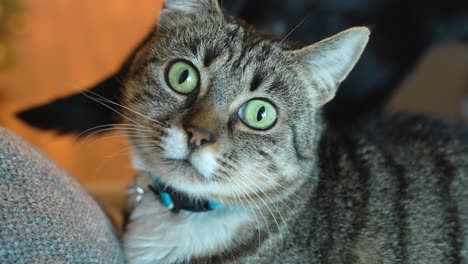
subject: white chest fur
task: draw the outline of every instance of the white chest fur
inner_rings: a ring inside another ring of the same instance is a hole
[[[249,223],[250,219],[243,209],[222,209],[200,213],[194,213],[185,211],[175,214],[166,209],[150,192],[146,194],[132,213],[130,218],[130,222],[124,235],[124,248],[128,263],[174,263],[178,261],[191,259],[191,257],[204,256],[218,252],[228,247],[238,229],[244,225]]]

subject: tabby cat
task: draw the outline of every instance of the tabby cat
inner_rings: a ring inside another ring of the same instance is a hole
[[[468,263],[468,129],[456,125],[407,114],[381,114],[364,121],[341,127],[327,125],[322,116],[322,107],[333,98],[338,88],[357,62],[368,41],[370,31],[364,27],[355,27],[312,45],[304,47],[291,46],[286,41],[266,38],[247,25],[223,14],[216,0],[166,0],[155,31],[135,53],[121,96],[123,122],[127,129],[132,147],[134,166],[141,171],[131,191],[139,194],[129,196],[132,207],[123,238],[124,247],[129,263],[320,263],[324,264],[353,263]]]

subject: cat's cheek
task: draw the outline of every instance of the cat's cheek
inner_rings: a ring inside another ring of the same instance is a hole
[[[163,153],[162,153],[165,158],[172,159],[181,160],[185,159],[189,154],[189,150],[187,144],[187,137],[185,133],[181,130],[175,127],[171,127],[166,130],[167,135],[162,141]]]

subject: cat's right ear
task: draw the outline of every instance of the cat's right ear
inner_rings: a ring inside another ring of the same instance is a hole
[[[163,7],[160,14],[158,21],[158,26],[165,27],[169,27],[172,25],[176,25],[180,20],[180,16],[200,13],[203,12],[208,12],[214,14],[222,14],[222,12],[218,2],[218,0],[164,0]]]
[[[311,86],[316,87],[314,91],[318,100],[322,105],[333,99],[339,86],[352,70],[362,54],[369,40],[370,30],[366,27],[355,27],[339,33],[333,36],[314,44],[293,52],[299,63],[303,73],[304,79],[311,83]]]

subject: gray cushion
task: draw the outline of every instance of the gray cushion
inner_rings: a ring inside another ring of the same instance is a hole
[[[79,184],[65,173],[44,155],[16,136],[4,129],[0,128],[0,263],[124,263],[124,258],[119,243],[109,220],[95,201]]]

